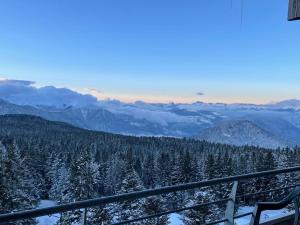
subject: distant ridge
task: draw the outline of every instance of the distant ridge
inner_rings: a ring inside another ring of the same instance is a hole
[[[219,143],[228,144],[239,146],[245,145],[254,146],[273,148],[273,149],[286,147],[287,145],[286,143],[267,131],[261,128],[252,122],[248,120],[236,120],[232,121],[223,122],[211,128],[204,129],[196,138],[200,140],[205,140],[211,142]]]
[[[245,145],[256,145],[268,148],[273,148],[287,146],[293,147],[300,144],[300,111],[297,109],[299,100],[288,100],[280,103],[265,105],[237,104],[212,104],[199,102],[190,104],[178,104],[174,103],[166,104],[153,104],[142,102],[138,102],[130,104],[117,101],[100,101],[96,104],[87,106],[82,106],[64,105],[64,107],[57,107],[41,105],[20,105],[0,99],[0,115],[11,114],[19,114],[34,115],[52,121],[58,121],[67,123],[87,130],[100,131],[124,135],[145,136],[187,137],[188,138],[194,137],[206,139],[212,142],[219,142],[228,144]],[[233,132],[231,138],[219,132],[220,129],[215,128],[226,123],[232,123],[231,129],[227,128]],[[244,121],[248,121],[247,126],[238,124],[236,121]],[[233,127],[242,127],[234,132]]]
[[[300,100],[294,99],[289,99],[287,100],[282,101],[272,104],[269,105],[269,106],[274,108],[281,109],[287,109],[300,110]]]

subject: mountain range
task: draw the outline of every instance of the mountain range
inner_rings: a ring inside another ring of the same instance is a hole
[[[35,115],[49,120],[65,122],[85,129],[140,136],[157,136],[190,137],[215,142],[238,145],[255,145],[263,147],[273,148],[289,146],[294,146],[300,143],[300,112],[297,104],[287,105],[290,101],[267,105],[228,104],[211,104],[199,102],[188,104],[151,104],[143,102],[137,102],[130,104],[112,100],[99,101],[95,104],[80,106],[66,105],[58,107],[51,105],[22,105],[13,103],[6,100],[0,100],[0,114],[22,114]]]
[[[116,100],[99,100],[90,94],[82,94],[71,89],[48,86],[40,88],[33,86],[33,82],[16,80],[0,80],[0,115],[7,114],[25,114],[39,116],[48,120],[65,122],[84,129],[139,136],[156,136],[187,137],[222,143],[240,145],[254,145],[272,148],[300,145],[300,100],[294,99],[268,104],[233,104],[197,102],[189,104],[181,103],[148,103],[141,101],[126,103]]]

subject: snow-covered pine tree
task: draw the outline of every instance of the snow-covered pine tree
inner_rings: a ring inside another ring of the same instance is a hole
[[[299,160],[298,154],[296,153],[300,152],[295,149],[297,148],[293,149],[286,149],[282,150],[282,151],[279,157],[280,157],[277,161],[278,166],[282,168],[286,168],[295,166],[299,165],[297,161]],[[281,186],[288,186],[293,184],[299,181],[299,173],[295,172],[291,173],[287,173],[279,175],[279,179]],[[282,192],[280,193],[283,197],[284,196],[289,193],[288,192],[287,190],[282,190]]]
[[[5,139],[3,142],[4,146],[1,145],[1,167],[3,178],[2,176],[1,183],[2,188],[5,192],[4,193],[5,202],[3,207],[5,207],[5,211],[10,212],[16,210],[20,210],[31,209],[35,207],[39,198],[38,193],[34,184],[34,178],[31,174],[25,162],[27,160],[23,158],[22,159],[20,151],[14,140],[10,139]],[[24,220],[25,221],[16,222],[17,225],[26,224],[36,224],[34,219]]]
[[[137,199],[139,200],[127,201],[123,201],[116,204],[115,211],[115,216],[114,220],[118,221],[122,221],[131,219],[139,217],[143,214],[143,210],[142,207],[144,203],[144,199]],[[125,175],[122,181],[120,189],[117,193],[120,194],[124,193],[128,193],[143,190],[144,188],[142,182],[136,171],[134,169],[132,164],[130,163],[125,163]],[[135,223],[138,224],[140,223]]]
[[[208,221],[205,221],[207,215],[211,213],[210,209],[206,206],[202,207],[200,207],[190,210],[186,211],[184,214],[183,221],[185,225],[199,225],[204,224]],[[193,206],[209,202],[209,198],[207,197],[207,193],[201,192],[196,192],[188,204],[189,206]]]
[[[51,181],[51,187],[49,191],[49,198],[53,200],[55,200],[60,203],[66,203],[74,201],[75,198],[73,192],[72,194],[70,179],[70,172],[68,168],[66,168],[66,166],[61,156],[59,155],[58,157],[54,159],[53,164],[52,164],[48,175]]]
[[[97,163],[98,171],[98,172],[95,176],[96,187],[95,191],[97,192],[99,196],[102,196],[106,194],[107,186],[107,181],[108,161],[108,156],[105,150],[100,155],[100,151],[96,151],[95,158],[94,156],[95,162],[93,163]],[[110,224],[112,219],[112,217],[113,209],[111,204],[107,204],[109,205],[101,205],[97,207],[87,209],[88,219],[87,224],[95,225]]]
[[[260,152],[256,161],[256,168],[257,172],[272,170],[276,169],[276,165],[274,157],[272,151],[269,151],[265,152]],[[273,189],[275,186],[276,188],[277,177],[275,176],[267,176],[269,177],[264,177],[255,179],[253,187],[255,188],[254,192]],[[274,193],[270,193],[269,196],[264,195],[258,196],[261,201],[268,201],[272,199],[275,197]]]
[[[88,209],[88,217],[87,224],[92,225],[101,225],[110,224],[112,220],[112,206],[110,205],[101,205],[101,206],[94,208]]]
[[[93,161],[91,156],[88,151],[81,151],[79,157],[72,160],[70,171],[70,175],[66,174],[65,175],[66,171],[61,171],[64,176],[69,176],[69,184],[65,187],[66,191],[63,196],[73,197],[73,201],[77,201],[81,200],[90,199],[98,196],[96,187],[98,174],[99,170],[98,165]],[[60,225],[70,224],[74,224],[79,223],[82,218],[82,210],[74,210],[76,211],[63,213],[59,222],[57,223]]]
[[[160,196],[153,196],[155,197],[150,197],[145,199],[145,201],[143,205],[143,213],[145,216],[148,215],[152,215],[165,211],[164,204]],[[151,219],[145,220],[143,222],[148,225],[167,225],[168,223],[168,218],[165,214],[165,216],[163,216]]]
[[[142,166],[142,176],[141,178],[143,182],[143,184],[146,189],[153,188],[154,188],[157,180],[157,174],[155,174],[154,158],[152,154],[149,155],[149,156],[145,158],[143,163]]]
[[[171,184],[171,179],[170,177],[172,169],[172,165],[170,159],[169,153],[165,152],[160,152],[157,158],[157,160],[155,168],[155,172],[157,175],[159,180],[158,183],[161,186],[167,186]]]
[[[215,159],[213,154],[208,154],[205,165],[205,178],[208,180],[212,179],[216,177]]]
[[[107,178],[108,164],[107,162],[99,162],[98,165],[98,175],[97,179],[98,183],[97,184],[98,194],[101,195],[101,196],[106,194],[107,186],[107,182],[106,184]]]
[[[7,159],[7,151],[5,147],[1,142],[0,144],[0,212],[5,213],[9,212],[8,210],[10,205],[12,201],[12,196],[10,195],[9,186],[8,188],[7,178],[5,172],[5,162]]]
[[[233,159],[232,155],[230,158],[228,151],[226,149],[224,156],[223,160],[222,160],[223,162],[221,163],[222,177],[230,176],[234,175]]]
[[[181,169],[180,162],[181,162],[183,155],[181,151],[179,154],[175,154],[171,156],[171,163],[170,180],[170,185],[177,185],[182,183],[181,176]],[[172,209],[176,209],[181,207],[184,205],[184,201],[186,196],[185,193],[181,192],[173,192],[175,193],[170,193],[166,195],[167,207]]]
[[[96,187],[99,170],[98,165],[93,160],[89,152],[87,151],[83,151],[79,154],[81,155],[71,163],[70,174],[70,181],[75,200],[80,200],[89,199],[94,197],[98,195]]]
[[[190,151],[185,151],[185,152],[182,159],[180,163],[180,182],[183,183],[188,183],[195,179],[197,172],[196,172],[197,170],[196,165],[195,165],[193,160],[189,152]]]
[[[122,155],[118,153],[119,154],[114,154],[111,158],[108,163],[107,173],[105,177],[106,177],[105,184],[105,193],[111,195],[116,194],[121,188],[121,184],[124,177],[126,173],[125,166],[126,168],[126,163],[124,159],[120,156]]]

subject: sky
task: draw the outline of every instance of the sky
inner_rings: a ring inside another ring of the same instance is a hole
[[[111,98],[129,102],[140,100],[148,102],[192,102],[197,101],[235,103],[264,103],[300,97],[300,47],[299,43],[300,31],[300,21],[287,22],[287,0],[191,0],[187,1],[177,0],[58,0],[1,0],[0,5],[0,77],[10,79],[34,81],[36,86],[53,85],[57,87],[66,87],[84,93],[89,93],[100,99]]]

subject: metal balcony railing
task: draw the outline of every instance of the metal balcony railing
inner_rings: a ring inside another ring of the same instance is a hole
[[[255,178],[267,177],[268,176],[283,174],[300,171],[300,166],[294,167],[274,170],[227,177],[203,181],[184,184],[153,189],[118,195],[86,200],[45,208],[29,210],[5,214],[0,214],[0,224],[4,224],[15,221],[34,218],[38,217],[75,210],[83,210],[83,220],[82,224],[86,225],[86,212],[87,208],[101,206],[107,204],[131,200],[134,200],[159,195],[182,191],[186,191],[220,184],[231,183],[233,182],[232,190],[228,198],[221,199],[216,201],[204,203],[188,207],[181,208],[141,217],[125,221],[115,223],[112,225],[128,224],[149,219],[156,218],[161,216],[193,209],[198,209],[201,207],[206,207],[211,205],[215,205],[227,202],[227,205],[224,218],[216,221],[205,223],[208,225],[218,224],[223,222],[226,225],[234,225],[234,220],[243,217],[254,214],[252,212],[236,215],[234,213],[236,199],[240,199],[247,197],[293,188],[299,185],[295,184],[274,189],[240,195],[236,195],[239,182]]]

